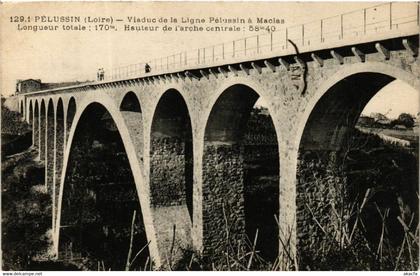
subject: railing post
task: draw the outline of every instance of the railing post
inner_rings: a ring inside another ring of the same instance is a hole
[[[203,48],[203,64],[205,64],[206,60],[206,48]]]
[[[197,64],[200,64],[200,49],[198,49],[198,60]]]
[[[225,57],[224,44],[223,42],[222,47],[222,58],[224,61]]]
[[[390,30],[392,30],[392,2],[390,2],[389,5],[389,16],[390,18],[389,17],[390,23]]]
[[[286,28],[285,32],[285,36],[286,50],[288,47],[288,28]]]
[[[270,32],[270,51],[273,51],[273,32]]]
[[[420,23],[420,2],[417,2],[417,24],[419,27]]]
[[[235,56],[235,41],[233,41],[233,53],[232,54],[234,58]]]
[[[322,44],[323,41],[323,19],[321,19],[320,24],[320,40]]]
[[[340,19],[341,33],[341,39],[343,39],[344,32],[343,25],[343,14],[340,15]]]
[[[364,11],[364,25],[363,23],[364,29],[364,34],[366,34],[366,9],[362,10]]]
[[[420,2],[417,2],[417,25],[420,26]]]
[[[244,54],[246,57],[247,49],[247,38],[245,38],[244,41]]]
[[[257,40],[257,54],[259,54],[259,36],[258,34],[256,38]]]
[[[305,45],[304,40],[304,24],[302,24],[302,46],[304,46]]]
[[[212,59],[214,63],[215,60],[215,47],[213,44],[212,51]]]

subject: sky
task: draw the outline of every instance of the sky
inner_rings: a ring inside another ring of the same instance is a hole
[[[414,89],[414,88],[403,82],[398,80],[395,80],[386,86],[382,89],[371,99],[362,112],[363,115],[369,115],[374,112],[379,112],[385,115],[391,119],[395,119],[402,113],[408,113],[416,116],[419,111],[419,92]]]
[[[279,18],[284,20],[284,24],[276,25],[277,29],[312,21],[333,15],[377,5],[379,3],[359,2],[336,3],[332,2],[258,2],[227,2],[221,3],[187,2],[126,2],[122,3],[92,2],[70,2],[64,3],[52,2],[42,3],[10,3],[2,4],[0,24],[1,32],[0,73],[0,87],[2,95],[9,95],[14,92],[16,79],[40,79],[44,82],[82,81],[96,79],[97,68],[109,68],[138,63],[155,58],[245,37],[257,34],[248,30],[236,32],[131,32],[118,31],[110,32],[85,32],[71,31],[67,32],[17,31],[17,23],[10,23],[10,16],[49,16],[58,15],[104,17],[150,17],[206,18],[210,16],[219,17],[250,17]],[[401,91],[396,84],[393,89]],[[411,105],[409,100],[407,106]]]

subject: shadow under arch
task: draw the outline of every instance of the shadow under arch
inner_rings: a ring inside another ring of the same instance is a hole
[[[279,214],[279,153],[278,136],[268,108],[254,108],[255,104],[260,97],[257,91],[246,85],[240,84],[233,84],[225,89],[219,96],[211,109],[205,129],[203,156],[203,246],[205,255],[216,258],[231,245],[238,246],[238,241],[242,241],[242,246],[248,239],[252,243],[258,229],[257,247],[262,257],[270,262],[277,257],[279,244],[278,240],[279,230],[275,219]],[[229,240],[225,229],[230,229]]]
[[[32,127],[33,121],[33,115],[34,113],[32,101],[31,99],[29,105],[29,111],[28,122]]]
[[[39,133],[39,156],[41,161],[45,161],[46,145],[46,115],[47,117],[46,110],[46,104],[44,99],[42,99],[40,104],[40,108]]]
[[[39,150],[39,125],[40,117],[38,100],[35,100],[34,104],[34,108],[33,127],[33,146],[37,149]]]
[[[141,113],[142,112],[141,107],[139,100],[137,96],[134,92],[130,91],[126,93],[123,98],[120,105],[120,111],[124,111],[139,112]]]
[[[357,167],[361,170],[380,166],[375,164],[368,164],[367,155],[362,159],[356,154],[359,149],[364,150],[366,146],[383,144],[380,139],[361,132],[355,128],[361,113],[370,100],[383,88],[396,79],[401,80],[410,85],[418,84],[420,80],[413,77],[409,73],[391,66],[373,63],[354,65],[333,75],[319,90],[309,103],[298,131],[298,149],[296,169],[296,195],[297,251],[302,264],[312,269],[323,269],[321,264],[314,257],[314,252],[318,252],[328,238],[321,226],[327,229],[339,221],[335,212],[341,208],[345,212],[349,212],[349,204],[363,200],[367,188],[376,189],[375,179],[370,179],[368,186],[358,185],[355,180],[353,169]],[[393,204],[396,210],[398,205],[395,195],[390,195],[388,190],[386,204]],[[370,219],[370,224],[364,230],[369,240],[375,224],[374,220]],[[378,200],[378,205],[384,199],[376,195],[370,198],[366,206],[373,200]],[[414,195],[419,188],[405,186]],[[390,215],[390,222],[393,218],[397,224],[396,215]],[[354,221],[354,217],[349,217],[350,227]],[[418,206],[418,200],[411,205]],[[359,178],[358,183],[364,182]],[[387,159],[384,155],[382,160]],[[316,219],[307,220],[311,217]]]
[[[60,196],[58,228],[60,241],[58,250],[60,258],[69,258],[70,251],[79,256],[88,257],[90,268],[96,267],[96,261],[104,261],[106,267],[115,270],[124,270],[126,257],[130,243],[130,231],[132,216],[136,211],[136,220],[134,232],[133,252],[137,252],[149,242],[146,233],[146,227],[143,222],[143,206],[138,202],[141,191],[137,191],[134,178],[136,177],[131,166],[125,144],[118,128],[122,122],[115,121],[105,106],[99,103],[90,103],[84,108],[82,113],[74,117],[77,121],[70,134],[71,144],[67,145],[65,163],[65,167]],[[133,265],[132,270],[142,267],[149,253],[147,247]]]
[[[67,107],[66,114],[65,113],[66,119],[66,131],[67,129],[66,140],[67,140],[69,136],[70,130],[72,127],[73,122],[77,109],[76,101],[74,97],[71,97],[69,100]]]
[[[50,194],[54,194],[53,189],[54,189],[53,185],[54,175],[54,154],[55,148],[54,150],[55,136],[55,110],[54,103],[51,97],[48,101],[46,117],[45,121],[46,123],[46,162],[46,178],[45,176],[46,182],[47,190]],[[53,199],[53,205],[54,203],[54,197]]]
[[[55,205],[53,207],[53,229],[55,229],[56,217],[57,217],[58,203],[60,187],[60,182],[63,168],[65,139],[64,134],[65,127],[64,114],[64,104],[61,96],[58,100],[56,107],[56,125],[55,134],[56,138],[55,145],[55,156],[56,154],[55,163],[55,167],[54,192],[54,200]]]

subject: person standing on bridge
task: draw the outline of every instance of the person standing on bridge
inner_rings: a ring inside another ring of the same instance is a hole
[[[103,68],[99,68],[97,74],[97,80],[99,81],[103,81],[104,79],[104,70]]]
[[[151,68],[149,64],[147,62],[145,65],[145,73],[149,73],[151,70]]]
[[[99,68],[97,74],[97,80],[99,81],[103,81],[104,79],[104,70],[103,68]]]
[[[101,80],[102,82],[105,78],[105,73],[103,68],[101,68]]]

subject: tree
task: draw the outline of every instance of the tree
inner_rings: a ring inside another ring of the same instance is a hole
[[[414,124],[415,121],[413,116],[407,113],[401,113],[396,121],[398,122],[396,123],[406,126],[407,128],[411,128],[415,125]]]

